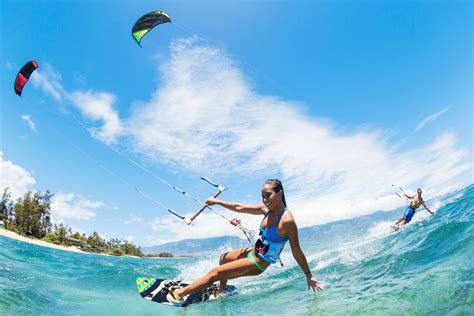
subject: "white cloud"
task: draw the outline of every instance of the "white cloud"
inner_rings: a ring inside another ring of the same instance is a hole
[[[404,149],[392,141],[388,132],[363,129],[352,132],[339,132],[337,124],[305,116],[298,103],[282,100],[277,97],[260,95],[251,90],[251,86],[232,60],[222,51],[214,47],[204,46],[194,40],[176,41],[172,48],[171,60],[160,68],[164,81],[157,89],[150,101],[135,105],[134,114],[124,125],[136,146],[135,150],[165,165],[176,159],[181,164],[205,174],[219,174],[220,176],[261,178],[262,183],[266,175],[281,175],[286,189],[287,199],[302,227],[353,217],[379,210],[389,210],[405,203],[393,194],[391,184],[395,183],[408,188],[417,185],[424,186],[426,197],[444,192],[448,183],[457,188],[468,183],[465,175],[472,166],[467,160],[468,149],[458,147],[454,133],[446,132],[430,143],[420,144],[417,149]],[[158,218],[153,223],[153,228],[160,232],[169,228],[169,233],[179,239],[184,228],[187,238],[201,238],[221,235],[227,232],[226,223],[210,214],[200,219],[207,222],[200,226],[183,228],[181,220],[171,217]]]
[[[145,247],[150,246],[160,245],[166,243],[176,241],[176,236],[172,235],[174,236],[172,238],[168,238],[163,235],[149,235],[145,236],[145,242],[141,243],[140,245]]]
[[[60,102],[65,101],[70,102],[81,111],[81,112],[87,119],[95,121],[101,121],[103,125],[97,128],[89,128],[91,135],[107,144],[114,144],[122,132],[122,127],[118,112],[113,108],[117,98],[112,93],[97,91],[75,91],[71,92],[66,90],[61,83],[62,78],[60,73],[53,69],[51,65],[44,63],[42,70],[38,70],[33,73],[31,77],[31,81],[34,86],[43,90],[46,94],[51,96],[55,101]],[[63,109],[67,110],[67,106],[62,103]]]
[[[42,90],[48,95],[50,95],[55,100],[59,102],[63,100],[63,96],[67,94],[60,82],[61,78],[60,72],[55,71],[49,64],[45,63],[40,68],[31,74],[30,81],[33,86]]]
[[[21,119],[26,122],[32,131],[36,133],[38,132],[36,128],[36,126],[34,122],[31,117],[32,116],[27,115],[23,115],[22,114]]]
[[[158,232],[158,237],[151,239],[155,242],[163,243],[181,239],[196,238],[209,238],[227,235],[228,236],[235,236],[243,238],[242,232],[237,228],[225,222],[218,215],[211,213],[204,213],[198,216],[192,224],[188,226],[184,221],[174,216],[167,215],[167,216],[155,218],[150,224],[150,226],[154,231]],[[241,215],[239,213],[239,218],[243,219],[242,225],[246,225],[250,227],[255,227],[261,219],[255,216]],[[187,214],[189,217],[191,214]],[[166,231],[166,234],[162,233]],[[161,237],[166,236],[166,238]]]
[[[96,216],[95,210],[104,207],[105,203],[101,201],[92,201],[88,199],[77,197],[75,193],[64,193],[60,192],[55,194],[51,203],[51,218],[53,222],[62,222],[67,219],[90,220]]]
[[[68,96],[87,118],[104,122],[103,126],[95,131],[95,135],[108,144],[117,142],[119,136],[133,144],[135,152],[165,166],[176,162],[204,174],[230,179],[247,179],[263,181],[268,176],[280,176],[284,182],[287,200],[301,227],[367,214],[377,210],[386,210],[401,206],[404,202],[392,193],[392,182],[408,189],[422,185],[427,198],[470,183],[472,164],[468,159],[468,149],[459,147],[454,133],[446,131],[430,142],[420,142],[416,148],[404,148],[391,138],[391,134],[383,130],[356,129],[350,132],[342,132],[335,122],[306,116],[299,103],[256,93],[252,88],[250,82],[227,54],[216,47],[202,45],[198,40],[192,38],[174,42],[171,47],[171,59],[158,69],[163,78],[149,101],[134,104],[132,116],[122,120],[113,107],[117,97],[107,92],[77,91]],[[203,214],[198,218],[202,224],[185,228],[181,221],[172,216],[156,219],[151,227],[160,234],[148,237],[148,241],[169,241],[182,238],[185,230],[185,238],[202,238],[234,233],[234,228],[212,214]],[[444,109],[419,123],[418,130],[448,110]],[[258,219],[250,219],[248,227],[258,226]],[[163,240],[163,232],[167,232],[167,237]]]
[[[128,225],[129,224],[140,224],[144,221],[142,217],[134,214],[130,214],[129,219],[125,220],[125,222],[124,223]]]
[[[432,114],[428,116],[419,123],[414,132],[418,132],[420,130],[428,124],[434,121],[440,116],[449,110],[449,106],[448,108],[445,108],[438,112]]]
[[[116,138],[122,133],[122,128],[120,119],[117,111],[113,109],[113,105],[116,101],[116,97],[112,94],[106,92],[80,91],[75,91],[69,95],[69,99],[77,106],[84,116],[85,116],[89,119],[95,121],[99,120],[103,122],[103,127],[90,129],[94,137],[98,138],[107,144],[112,144],[116,142]]]
[[[32,189],[31,187],[37,182],[30,173],[26,170],[20,166],[15,164],[11,161],[7,160],[4,160],[3,154],[0,150],[0,186],[2,193],[4,189],[8,187],[13,199],[17,198],[23,195]]]

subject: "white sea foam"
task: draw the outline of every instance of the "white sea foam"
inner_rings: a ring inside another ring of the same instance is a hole
[[[327,268],[335,264],[351,265],[362,261],[374,256],[384,248],[386,244],[386,238],[390,235],[396,234],[391,227],[394,221],[380,221],[374,223],[367,229],[366,233],[361,234],[349,242],[346,241],[332,247],[319,251],[307,252],[306,257],[312,271],[317,275],[317,271]],[[277,264],[270,266],[265,273],[256,276],[233,279],[230,283],[239,287],[243,293],[252,292],[263,287],[270,289],[277,288],[289,282],[299,276],[299,274],[290,274],[284,278],[272,277],[280,275],[284,271],[295,268],[299,269],[298,265],[292,255],[291,251],[288,246],[281,255],[281,258],[284,263],[284,268]],[[212,254],[200,259],[191,265],[187,264],[182,266],[179,278],[187,280],[194,280],[199,277],[204,275],[211,269],[217,266],[220,254],[229,249],[221,249]],[[423,226],[423,222],[431,217],[427,211],[419,211],[408,225],[401,229],[406,229],[413,225],[419,226]],[[433,212],[448,203],[462,196],[462,194],[458,194],[445,200],[430,200],[430,208]]]
[[[218,265],[219,259],[219,254],[216,253],[202,258],[197,259],[194,263],[186,263],[178,264],[177,268],[181,271],[176,278],[188,282],[193,281],[200,277],[206,275],[210,270]]]

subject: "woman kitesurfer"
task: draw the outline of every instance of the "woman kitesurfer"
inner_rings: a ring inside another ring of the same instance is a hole
[[[263,216],[258,235],[255,239],[254,247],[235,249],[224,254],[220,257],[219,266],[212,269],[204,276],[184,287],[171,287],[167,296],[168,301],[176,305],[183,304],[187,295],[206,289],[215,282],[220,281],[219,291],[223,294],[227,280],[245,276],[251,276],[258,275],[265,271],[270,265],[278,262],[280,254],[287,241],[289,241],[293,256],[305,275],[308,287],[314,290],[321,291],[322,287],[321,283],[313,277],[304,254],[299,243],[297,225],[291,212],[287,209],[283,187],[281,181],[277,179],[269,179],[263,184],[261,192],[262,196],[262,203],[255,205],[245,205],[240,203],[224,201],[214,198],[210,198],[206,201],[206,205],[219,205],[235,212]]]

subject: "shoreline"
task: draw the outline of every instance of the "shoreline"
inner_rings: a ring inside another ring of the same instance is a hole
[[[0,236],[1,236],[19,241],[28,243],[43,247],[72,252],[85,254],[92,255],[99,255],[113,257],[122,257],[143,259],[170,259],[191,258],[191,256],[187,257],[145,257],[147,256],[142,257],[127,255],[118,256],[114,256],[109,254],[101,253],[94,253],[83,251],[79,247],[75,246],[67,246],[59,245],[51,243],[37,239],[33,239],[28,237],[22,236],[14,232],[4,228],[1,224],[0,227]]]
[[[101,253],[92,253],[81,250],[78,246],[67,246],[59,245],[51,243],[37,239],[34,239],[17,234],[17,233],[6,229],[2,226],[0,226],[0,236],[1,236],[19,241],[28,243],[33,244],[39,246],[55,249],[66,251],[79,253],[93,255],[100,255],[114,257],[122,257],[139,258],[141,257],[124,255],[122,256],[113,256],[109,254]]]

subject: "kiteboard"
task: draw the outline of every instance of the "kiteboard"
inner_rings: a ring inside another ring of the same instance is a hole
[[[142,298],[166,305],[177,306],[168,301],[167,296],[170,287],[184,287],[189,284],[179,280],[170,280],[153,278],[137,277],[136,282],[138,291]],[[185,307],[191,304],[204,302],[218,298],[222,296],[229,296],[237,293],[236,287],[232,285],[228,285],[225,287],[224,294],[217,295],[219,288],[219,284],[214,284],[202,291],[190,294],[186,298],[184,303],[179,306]]]

